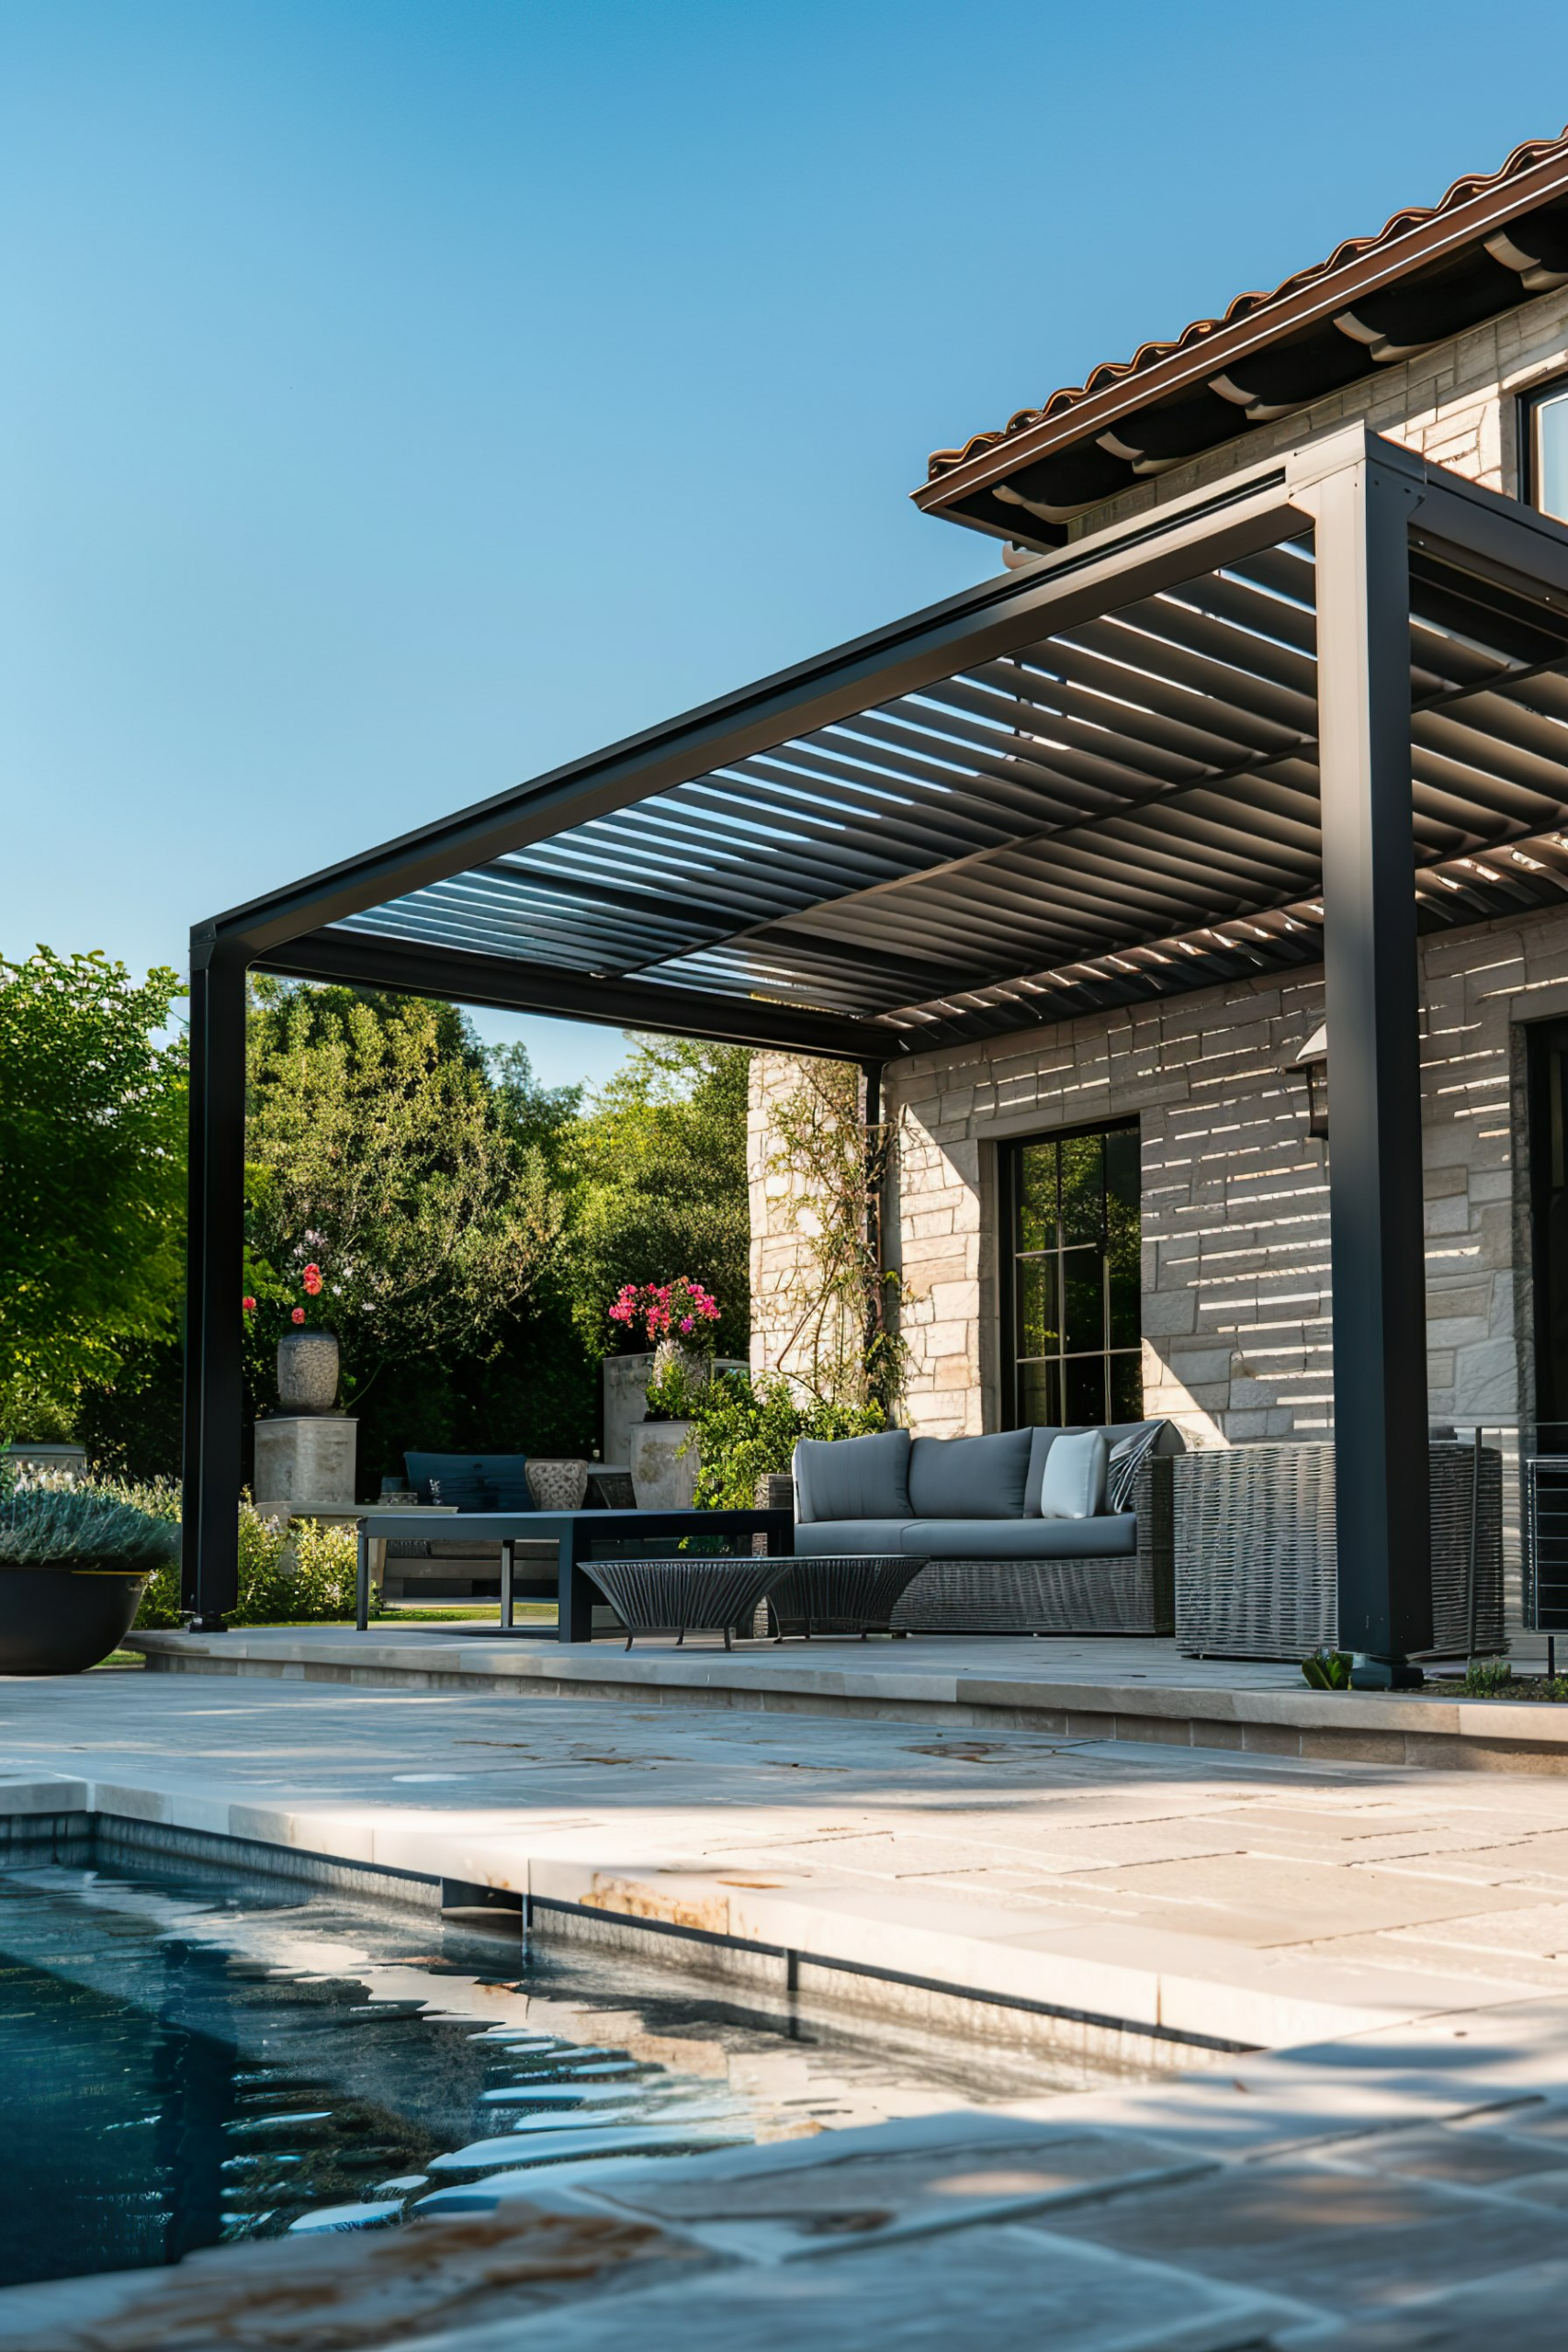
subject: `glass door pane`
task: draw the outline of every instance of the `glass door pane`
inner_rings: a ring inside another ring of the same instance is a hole
[[[1141,1419],[1141,1159],[1138,1130],[1131,1125],[1011,1146],[1011,1403],[1016,1424],[1055,1426]]]
[[[1568,519],[1568,387],[1536,402],[1532,411],[1533,442],[1531,471],[1534,504],[1543,513],[1559,519]]]

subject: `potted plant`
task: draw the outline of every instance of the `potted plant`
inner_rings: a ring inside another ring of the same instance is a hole
[[[682,1276],[670,1284],[625,1284],[609,1310],[609,1319],[623,1331],[642,1331],[653,1351],[653,1365],[646,1394],[643,1421],[631,1429],[631,1473],[637,1506],[643,1509],[692,1508],[699,1463],[691,1408],[694,1393],[706,1386],[712,1372],[713,1328],[721,1314],[716,1301],[700,1283]]]
[[[16,1482],[0,1498],[0,1674],[72,1674],[96,1665],[116,1648],[134,1620],[149,1575],[168,1562],[178,1542],[178,1530],[171,1522],[91,1485],[48,1477]]]
[[[297,1304],[288,1308],[288,1320],[277,1340],[276,1368],[280,1408],[286,1416],[325,1416],[335,1408],[340,1376],[339,1339],[331,1330],[309,1326],[307,1306]],[[312,1261],[303,1266],[299,1282],[308,1299],[314,1302],[325,1286],[320,1265]],[[262,1314],[262,1301],[248,1293],[241,1302],[247,1318]],[[281,1296],[274,1304],[286,1303]]]

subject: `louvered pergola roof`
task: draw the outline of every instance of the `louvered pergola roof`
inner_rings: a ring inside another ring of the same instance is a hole
[[[1311,486],[1375,450],[1410,483],[1410,811],[1419,922],[1436,928],[1558,901],[1568,880],[1568,530],[1354,428],[982,586],[789,672],[197,928],[196,956],[233,951],[263,969],[885,1062],[926,1048],[1322,958],[1316,584]]]

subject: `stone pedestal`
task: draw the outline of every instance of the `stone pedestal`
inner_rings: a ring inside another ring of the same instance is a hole
[[[281,1518],[297,1514],[309,1504],[325,1512],[353,1512],[355,1496],[357,1419],[344,1416],[275,1416],[256,1421],[254,1493],[262,1515]]]

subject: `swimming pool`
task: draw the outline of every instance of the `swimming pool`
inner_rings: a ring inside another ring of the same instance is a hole
[[[166,2263],[217,2242],[397,2223],[415,2211],[463,2209],[495,2175],[605,2155],[661,2156],[1079,2086],[1092,2078],[1081,2062],[844,2020],[794,1996],[521,1940],[518,1917],[457,1921],[216,1865],[167,1862],[106,1850],[87,1868],[49,1863],[0,1874],[0,2086],[13,2177],[0,2210],[0,2284]]]

